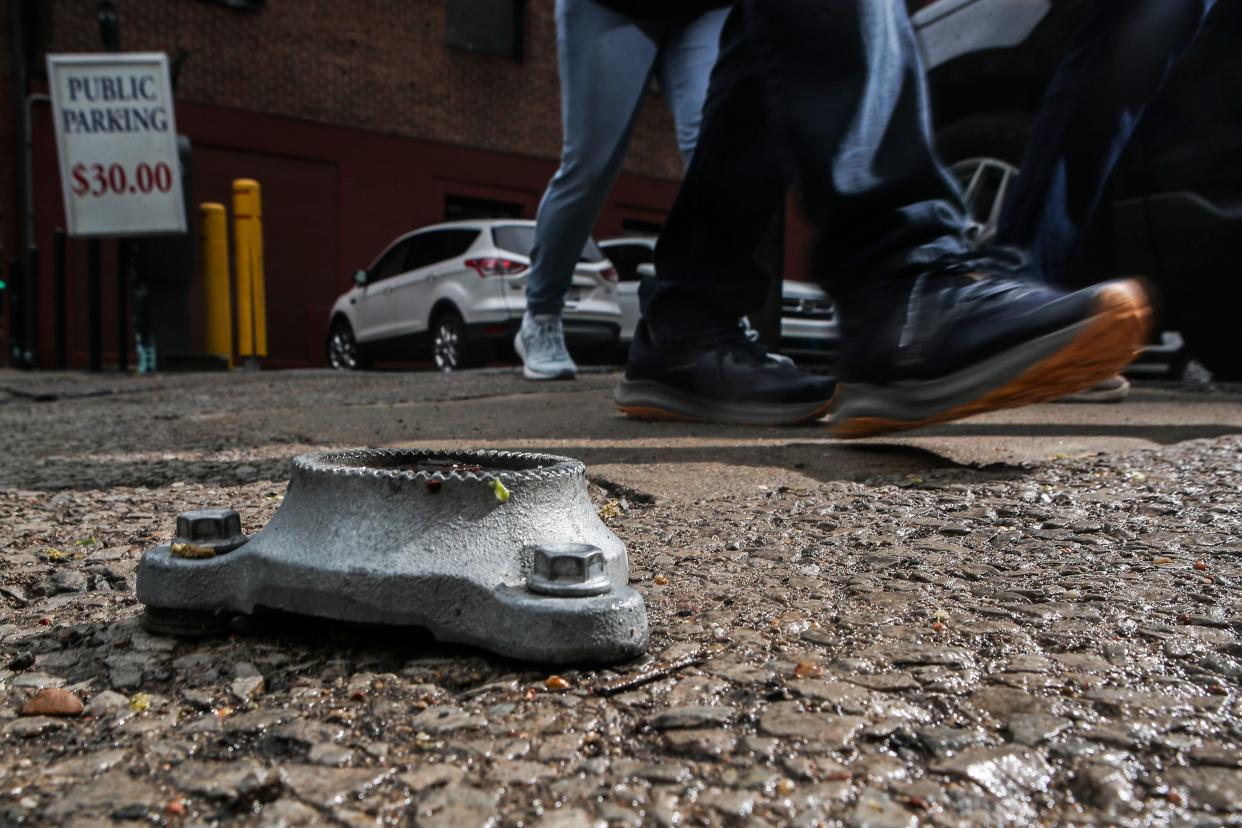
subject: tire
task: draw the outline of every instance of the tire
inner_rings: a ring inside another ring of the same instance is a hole
[[[987,244],[994,239],[1004,197],[1011,192],[1030,138],[1032,117],[1019,111],[995,111],[968,116],[941,129],[937,136],[938,151],[945,165],[955,176],[962,187],[971,222],[969,232],[973,243],[980,245]]]
[[[339,318],[332,323],[327,343],[328,364],[333,368],[339,370],[364,370],[370,367],[370,361],[365,357],[361,348],[357,342],[351,325],[347,320]]]
[[[438,313],[430,325],[431,345],[431,358],[437,369],[446,373],[467,368],[473,366],[474,353],[468,341],[464,322],[460,314],[454,310],[445,310]]]

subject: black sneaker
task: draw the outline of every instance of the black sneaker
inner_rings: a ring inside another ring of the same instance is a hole
[[[625,373],[614,393],[615,404],[626,415],[637,419],[712,422],[766,426],[799,424],[819,419],[826,414],[836,383],[835,379],[805,373],[789,360],[772,356],[760,343],[749,341],[740,331],[724,341],[671,348],[657,347],[651,340],[645,324],[640,321],[632,344]]]
[[[905,285],[889,283],[840,306],[844,346],[840,363],[842,381],[831,408],[833,436],[856,438],[945,422],[987,411],[1045,401],[1081,391],[1117,374],[1139,354],[1146,340],[1152,316],[1146,290],[1135,280],[1113,281],[1067,294],[1025,278],[1010,265],[981,256],[934,270]]]

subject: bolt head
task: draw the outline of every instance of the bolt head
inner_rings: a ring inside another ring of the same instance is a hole
[[[531,556],[532,566],[527,583],[529,590],[540,594],[575,597],[604,594],[612,589],[606,573],[604,552],[594,545],[565,543],[561,544],[537,544],[527,548]]]
[[[185,512],[178,516],[176,524],[176,537],[173,542],[174,556],[203,558],[231,551],[244,544],[248,540],[241,530],[240,516],[236,511],[228,509],[207,509]],[[178,554],[178,550],[185,554]]]
[[[192,542],[223,540],[242,534],[239,512],[228,509],[205,509],[181,513],[177,519],[177,538]]]

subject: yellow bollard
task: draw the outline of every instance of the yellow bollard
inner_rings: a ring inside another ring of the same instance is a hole
[[[261,195],[258,182],[248,179],[238,179],[233,182],[234,254],[237,287],[238,337],[238,350],[240,355],[251,361],[268,355],[267,342],[262,227]]]
[[[223,357],[231,369],[233,349],[232,345],[231,290],[229,277],[227,228],[225,207],[218,203],[202,203],[200,207],[200,235],[201,257],[204,280],[206,352]]]

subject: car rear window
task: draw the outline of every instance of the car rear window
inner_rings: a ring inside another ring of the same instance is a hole
[[[531,225],[501,225],[492,228],[495,245],[503,250],[523,256],[529,257],[533,246],[535,226]],[[595,263],[602,262],[605,258],[593,239],[588,238],[580,255],[580,262]]]

